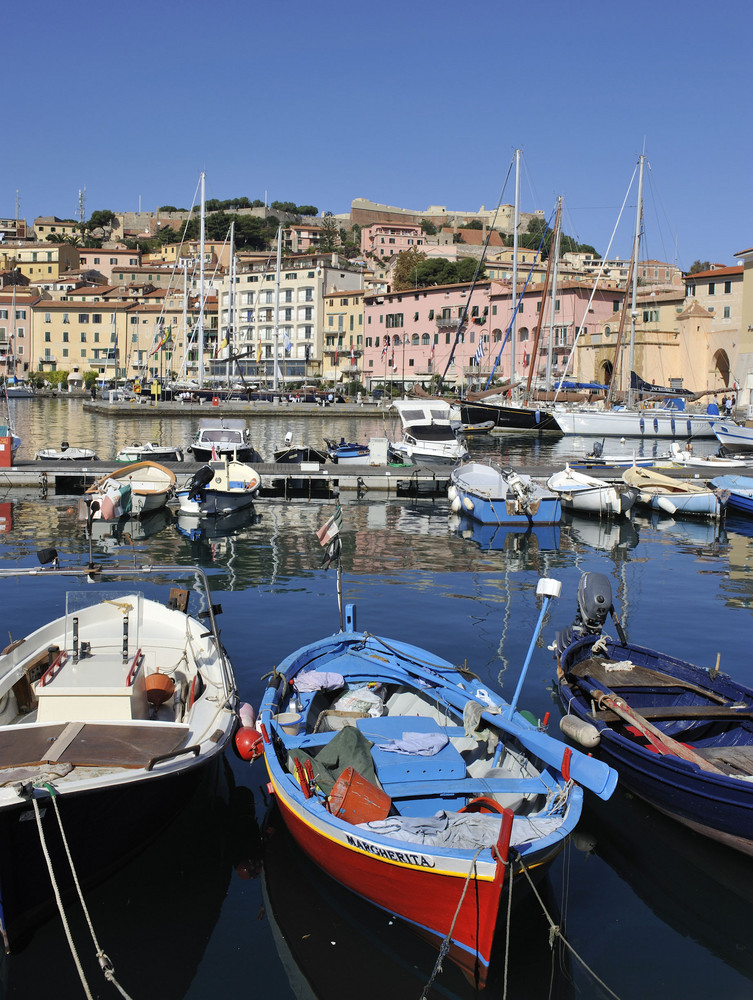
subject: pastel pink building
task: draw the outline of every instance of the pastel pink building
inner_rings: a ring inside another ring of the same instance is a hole
[[[493,369],[496,378],[510,379],[512,299],[509,281],[478,281],[469,300],[470,284],[456,284],[364,296],[364,336],[363,381],[367,388],[385,382],[408,384],[418,383],[428,389],[433,376],[446,373],[446,385],[460,387],[483,387]],[[616,287],[598,292],[588,304],[593,287],[573,280],[557,290],[552,331],[553,374],[562,375],[577,332],[583,326],[582,336],[600,332],[605,324],[618,321],[624,294]],[[523,294],[516,325],[515,373],[524,379],[529,373],[537,324],[541,313],[542,286],[536,285]],[[545,376],[552,300],[546,297],[542,319],[539,351],[534,377]],[[465,314],[463,330],[457,334]]]
[[[379,257],[389,257],[406,250],[424,246],[425,238],[419,225],[383,223],[375,223],[361,230],[361,243],[360,248],[363,253],[372,253]]]

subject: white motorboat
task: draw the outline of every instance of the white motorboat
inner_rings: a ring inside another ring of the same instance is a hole
[[[148,460],[157,461],[161,463],[170,462],[182,462],[184,458],[183,449],[178,446],[161,445],[157,442],[149,442],[141,443],[137,442],[129,446],[123,446],[116,455],[116,461],[120,462],[133,463]]]
[[[426,399],[395,400],[392,404],[400,417],[403,433],[402,440],[391,443],[392,452],[407,462],[419,465],[451,465],[467,460],[470,456],[462,436],[457,433],[459,423],[458,410],[444,400]]]
[[[627,514],[633,506],[638,496],[638,490],[623,483],[611,483],[572,469],[567,463],[564,469],[552,475],[547,482],[548,489],[559,495],[562,509],[602,516],[622,516]]]
[[[49,448],[38,450],[35,454],[35,460],[48,461],[97,461],[97,454],[91,449],[72,447],[65,441],[61,443],[60,449]]]
[[[6,949],[12,950],[32,927],[53,912],[58,889],[62,900],[109,872],[144,846],[165,826],[230,742],[237,724],[238,701],[234,673],[218,634],[214,606],[204,571],[196,566],[97,567],[59,568],[55,549],[38,555],[54,568],[0,569],[6,586],[42,587],[30,613],[39,620],[38,628],[7,646],[0,656],[0,929]],[[160,582],[176,583],[176,577],[188,581],[185,589],[166,586],[164,604],[153,598]]]
[[[202,420],[191,444],[188,448],[195,461],[204,463],[230,457],[240,462],[260,462],[261,457],[251,444],[248,428],[244,420],[217,418]]]
[[[210,462],[197,471],[186,488],[177,491],[180,513],[199,516],[204,515],[223,515],[251,506],[261,484],[260,476],[252,467],[239,461],[226,459]]]
[[[714,421],[711,425],[712,431],[722,446],[734,452],[739,451],[744,452],[753,450],[753,428],[737,424],[732,421]]]
[[[110,520],[129,514],[142,517],[164,507],[175,489],[176,477],[172,471],[159,463],[144,461],[125,466],[100,478],[85,491],[83,500],[94,520]]]

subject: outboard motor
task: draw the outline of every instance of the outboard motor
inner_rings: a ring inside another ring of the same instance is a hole
[[[558,656],[574,641],[589,635],[599,636],[611,612],[621,641],[625,643],[626,639],[619,621],[616,616],[613,605],[611,585],[607,575],[594,572],[588,572],[582,575],[578,585],[576,615],[572,626],[557,633],[555,645]]]
[[[591,457],[596,458],[601,458],[603,453],[603,442],[595,441],[591,453]]]
[[[200,503],[204,501],[205,497],[205,489],[214,477],[214,470],[209,466],[204,465],[193,476],[188,486],[188,495],[190,500]]]

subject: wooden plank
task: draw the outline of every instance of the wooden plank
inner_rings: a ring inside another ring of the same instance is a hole
[[[681,720],[696,721],[739,718],[745,720],[753,720],[753,708],[744,708],[736,709],[732,706],[712,705],[706,706],[694,705],[643,706],[628,702],[630,709],[638,713],[645,718],[659,720]],[[594,718],[601,721],[612,721],[620,716],[610,710],[601,710],[589,713]]]
[[[722,747],[695,748],[698,755],[713,762],[716,766],[733,775],[740,775],[749,776],[753,775],[753,746],[726,746]]]
[[[598,657],[593,657],[581,661],[568,672],[577,677],[590,678],[612,689],[624,687],[673,687],[698,693],[720,704],[726,703],[728,699],[708,688],[678,678],[669,673],[637,665],[623,670],[606,669],[608,665],[620,662]]]
[[[62,755],[84,727],[84,722],[72,722],[67,724],[60,735],[52,745],[47,753],[46,760],[56,762],[60,760]]]

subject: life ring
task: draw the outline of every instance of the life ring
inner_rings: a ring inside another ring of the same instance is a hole
[[[458,810],[459,813],[502,813],[506,810],[501,804],[491,797],[485,796],[480,796],[469,801],[465,806]]]

